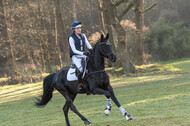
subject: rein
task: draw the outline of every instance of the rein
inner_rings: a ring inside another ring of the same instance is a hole
[[[88,74],[87,74],[83,80],[84,81],[91,75],[93,74],[106,72],[106,70],[102,70],[98,71],[95,71]]]

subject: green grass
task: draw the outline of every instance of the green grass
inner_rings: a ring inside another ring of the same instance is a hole
[[[183,72],[189,72],[190,70],[190,58],[185,58],[183,59],[173,60],[162,62],[163,65],[172,65],[173,67],[181,69]]]
[[[131,121],[126,121],[114,103],[112,101],[112,113],[108,116],[104,115],[103,111],[106,106],[106,100],[104,96],[95,95],[95,96],[78,95],[74,103],[78,110],[91,122],[90,126],[138,126],[190,126],[190,64],[190,59],[183,59],[179,60],[175,60],[161,63],[160,65],[152,65],[158,67],[160,72],[149,69],[155,69],[155,67],[149,67],[145,68],[146,74],[139,74],[128,77],[111,77],[111,83],[114,88],[116,96],[121,104],[135,119]],[[39,96],[42,90],[42,83],[35,83],[33,84],[23,84],[8,86],[4,86],[0,87],[0,126],[61,126],[65,125],[64,115],[62,110],[65,100],[59,93],[55,92],[51,102],[49,102],[45,108],[36,108],[34,105],[34,97]],[[80,126],[84,125],[83,121],[75,114],[71,111],[69,111],[70,122],[72,126]]]

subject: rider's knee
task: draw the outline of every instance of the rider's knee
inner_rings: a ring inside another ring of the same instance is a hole
[[[81,72],[83,72],[83,67],[80,67],[79,70]]]

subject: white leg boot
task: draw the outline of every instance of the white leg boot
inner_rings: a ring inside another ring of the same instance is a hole
[[[107,99],[107,103],[106,101],[107,105],[106,109],[105,107],[104,113],[105,115],[109,115],[111,112],[111,100],[109,99]]]
[[[128,121],[133,119],[133,117],[131,115],[126,112],[124,108],[123,109],[121,105],[119,108],[119,109],[123,116],[125,116],[126,120]]]

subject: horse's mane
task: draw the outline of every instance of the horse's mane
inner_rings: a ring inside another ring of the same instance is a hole
[[[93,46],[93,56],[94,54],[98,44],[100,42],[100,38]]]
[[[94,59],[95,51],[99,42],[100,42],[100,38],[92,47],[93,49],[92,56],[90,56],[90,58],[89,62],[94,63],[95,62]]]

